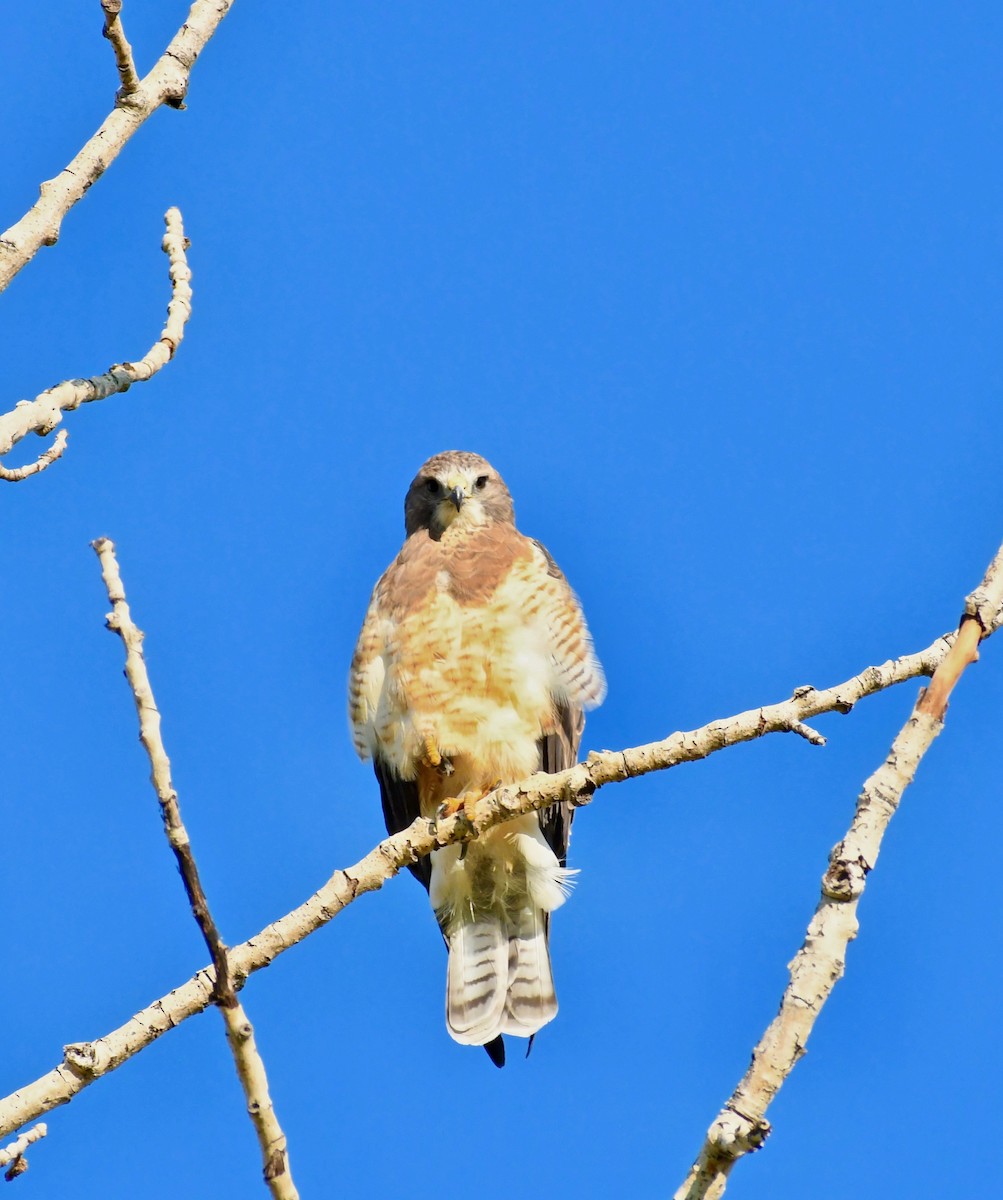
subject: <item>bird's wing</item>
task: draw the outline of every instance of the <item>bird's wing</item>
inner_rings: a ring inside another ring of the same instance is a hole
[[[385,675],[384,649],[386,623],[381,604],[383,581],[382,577],[375,587],[353,655],[349,676],[348,709],[354,747],[361,759],[372,757],[376,742],[376,722],[380,696]]]
[[[577,754],[584,725],[584,714],[581,707],[575,706],[559,705],[557,711],[559,724],[557,729],[539,740],[540,770],[549,773],[558,773],[574,765],[577,761]],[[541,829],[562,868],[566,867],[571,825],[574,813],[573,807],[565,801],[539,811]]]
[[[382,751],[376,728],[381,693],[385,676],[384,652],[389,618],[384,608],[385,576],[376,585],[353,656],[349,681],[349,714],[356,751],[363,759],[371,757],[380,789],[385,824],[389,834],[393,835],[408,827],[420,814],[418,787],[416,781],[402,779]],[[430,876],[430,863],[426,856],[408,867],[412,874],[428,889]]]
[[[407,828],[420,814],[418,782],[400,779],[392,765],[377,751],[373,755],[374,770],[379,783],[384,817],[388,833],[393,835]],[[408,869],[428,891],[430,885],[431,867],[429,856],[423,856],[414,863],[408,865]]]
[[[539,594],[539,616],[546,630],[547,644],[554,673],[552,691],[556,700],[569,706],[587,709],[599,706],[605,695],[606,687],[603,672],[594,652],[591,638],[578,600],[553,558],[541,543],[535,540],[533,561],[526,569],[533,572],[533,583]]]
[[[575,765],[584,725],[584,710],[599,705],[605,694],[605,678],[592,646],[592,641],[576,596],[553,558],[540,542],[534,541],[537,556],[535,566],[543,599],[541,614],[545,623],[554,672],[553,700],[555,709],[555,727],[539,740],[539,764],[542,771],[556,773]],[[540,811],[541,830],[563,868],[566,864],[573,810],[571,805],[562,802]]]

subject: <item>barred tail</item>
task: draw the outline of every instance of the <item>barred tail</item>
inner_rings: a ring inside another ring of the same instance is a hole
[[[509,951],[502,915],[486,914],[476,920],[457,923],[448,934],[449,955],[447,973],[446,1021],[449,1032],[456,1042],[469,1045],[482,1045],[499,1035],[504,1014],[509,967]]]
[[[474,921],[459,924],[450,931],[447,977],[447,1026],[453,1039],[463,1044],[482,1045],[505,1033],[528,1038],[556,1015],[558,1006],[551,971],[545,914],[540,909],[526,909],[516,913],[485,915]]]

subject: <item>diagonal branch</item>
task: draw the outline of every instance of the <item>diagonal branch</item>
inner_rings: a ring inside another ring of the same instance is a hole
[[[223,1016],[227,1037],[262,1153],[264,1178],[275,1200],[299,1200],[290,1173],[286,1138],[271,1102],[265,1066],[255,1044],[253,1027],[236,994],[228,964],[228,954],[209,907],[171,777],[170,762],[162,741],[160,717],[146,668],[142,646],[144,635],[132,620],[112,542],[103,537],[94,542],[112,610],[107,619],[107,627],[120,636],[126,651],[126,676],[132,691],[140,726],[140,739],[151,763],[151,780],[158,798],[167,839],[176,859],[191,909],[210,954],[215,976],[212,998]]]
[[[69,164],[55,177],[40,184],[40,197],[24,216],[0,235],[0,291],[4,291],[16,274],[32,259],[41,247],[57,243],[63,218],[107,169],[140,126],[163,105],[183,109],[191,71],[202,50],[232,6],[234,0],[195,0],[185,21],[151,71],[138,84],[136,90],[123,89],[113,110]]]
[[[172,359],[183,338],[186,323],[191,313],[191,274],[186,255],[189,242],[185,235],[180,211],[172,206],[165,215],[166,230],[161,246],[168,256],[172,292],[167,311],[167,320],[159,338],[142,359],[113,366],[105,374],[89,378],[65,381],[47,390],[31,401],[20,401],[11,412],[0,415],[0,458],[30,433],[45,436],[62,421],[62,413],[127,390],[135,383],[147,381]],[[8,468],[0,464],[0,480],[18,482],[45,469],[63,453],[67,439],[66,430],[61,430],[51,446],[34,462],[19,468]]]
[[[103,35],[111,44],[115,55],[121,86],[117,99],[122,100],[138,91],[141,85],[135,66],[131,46],[126,37],[121,19],[122,0],[100,0],[105,16]]]
[[[579,805],[588,803],[598,786],[703,758],[717,750],[775,732],[793,731],[798,723],[827,712],[849,712],[858,700],[910,679],[933,674],[946,655],[955,635],[944,635],[922,651],[866,669],[848,681],[820,691],[810,686],[799,687],[789,701],[748,711],[688,733],[676,733],[661,741],[619,752],[605,751],[589,755],[589,760],[557,775],[539,774],[522,783],[501,788],[478,803],[466,821],[461,814],[439,824],[420,819],[400,833],[384,840],[354,866],[338,871],[307,901],[228,953],[228,959],[236,987],[241,987],[249,974],[268,966],[278,955],[325,925],[360,895],[376,890],[405,866],[438,847],[467,839],[516,815],[565,799]],[[63,1061],[47,1074],[0,1101],[0,1137],[68,1101],[96,1079],[112,1071],[163,1034],[213,1003],[214,972],[209,967],[132,1017],[124,1025],[95,1041],[66,1046]]]
[[[713,1123],[685,1182],[675,1194],[675,1200],[717,1200],[725,1190],[729,1173],[739,1157],[761,1148],[771,1129],[764,1113],[804,1052],[807,1040],[823,1006],[844,971],[847,946],[858,932],[857,909],[868,875],[876,863],[883,836],[921,760],[942,728],[948,698],[966,665],[977,659],[974,646],[1000,626],[1003,615],[1003,547],[999,548],[980,588],[968,598],[957,636],[892,745],[887,758],[863,785],[848,834],[831,852],[820,899],[803,944],[790,965],[790,976],[778,1013],[755,1048],[747,1072]]]

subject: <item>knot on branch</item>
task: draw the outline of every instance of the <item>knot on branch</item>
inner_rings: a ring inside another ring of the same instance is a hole
[[[625,752],[604,750],[588,752],[582,774],[576,771],[569,781],[569,788],[579,793],[588,792],[586,798],[578,803],[587,803],[596,789],[610,782],[617,782],[643,772],[631,767]]]
[[[144,90],[138,85],[134,88],[128,88],[124,85],[115,91],[114,108],[132,110],[143,113],[149,108],[150,102],[148,97]]]
[[[103,1072],[107,1065],[108,1052],[98,1044],[87,1042],[88,1043],[69,1044],[64,1046],[64,1063],[72,1073],[83,1079],[88,1079]]]
[[[597,789],[597,784],[589,776],[579,788],[575,788],[569,783],[565,790],[563,800],[574,808],[583,807],[591,803]]]
[[[279,1177],[285,1174],[287,1169],[286,1162],[286,1153],[284,1149],[276,1149],[272,1151],[264,1168],[264,1180],[269,1181]]]
[[[964,616],[971,617],[979,624],[983,638],[995,629],[1003,616],[1003,611],[1000,607],[998,596],[993,596],[991,590],[982,584],[966,598]]]
[[[866,877],[870,867],[862,858],[850,859],[842,857],[845,851],[844,843],[840,843],[830,854],[830,864],[822,879],[822,891],[828,898],[840,902],[848,902],[859,897],[863,892],[866,885]]]
[[[762,1148],[771,1131],[770,1122],[761,1116],[750,1116],[741,1112],[729,1105],[719,1115],[712,1124],[708,1133],[708,1142],[720,1157],[728,1159],[735,1159],[745,1154],[754,1152]]]

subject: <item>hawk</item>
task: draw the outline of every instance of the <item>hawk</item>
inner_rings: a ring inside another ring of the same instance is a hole
[[[396,834],[419,817],[457,811],[503,783],[517,782],[540,770],[553,773],[575,764],[586,710],[602,702],[606,686],[579,603],[547,549],[516,530],[512,498],[499,473],[478,454],[449,451],[428,459],[412,481],[404,503],[406,539],[400,552],[376,584],[352,661],[349,691],[350,718],[356,752],[374,762],[387,830]],[[549,914],[565,901],[573,873],[566,865],[572,808],[560,803],[499,825],[472,842],[440,848],[409,868],[427,890],[448,949],[445,1024],[456,1042],[484,1046],[497,1066],[504,1065],[503,1033],[530,1038],[558,1012],[548,947]]]

